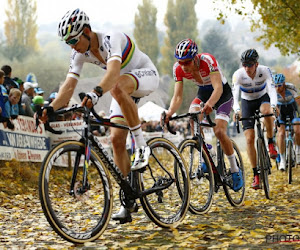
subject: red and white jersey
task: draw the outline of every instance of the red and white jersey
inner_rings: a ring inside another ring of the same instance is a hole
[[[175,82],[183,82],[183,78],[185,78],[191,80],[198,86],[201,88],[208,89],[213,89],[210,77],[210,74],[218,72],[220,73],[222,81],[223,84],[227,83],[227,80],[223,74],[221,69],[217,61],[214,56],[208,53],[200,53],[202,54],[197,54],[195,58],[195,62],[199,69],[200,76],[202,81],[202,83],[194,79],[191,73],[185,73],[182,69],[178,62],[175,63],[173,67],[173,75]]]

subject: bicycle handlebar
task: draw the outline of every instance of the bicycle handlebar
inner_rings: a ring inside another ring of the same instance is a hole
[[[190,117],[193,119],[195,119],[198,115],[202,114],[202,111],[196,111],[198,112],[189,113],[185,113],[180,115],[174,116],[169,119],[169,121],[174,120],[182,119],[183,118]],[[217,125],[213,122],[212,121],[209,115],[204,114],[205,118],[207,119],[208,123],[206,123],[200,122],[199,124],[200,126],[209,127],[213,127]],[[176,131],[174,131],[170,126],[169,122],[167,123],[166,123],[168,131],[172,134],[176,135]],[[164,128],[164,123],[166,114],[164,111],[162,114],[162,125]]]

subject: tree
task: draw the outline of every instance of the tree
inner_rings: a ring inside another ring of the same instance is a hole
[[[4,22],[4,27],[6,39],[6,44],[4,52],[5,56],[12,60],[15,58],[21,60],[25,57],[30,53],[38,50],[38,42],[36,37],[38,29],[36,22],[36,12],[37,8],[35,0],[8,0],[8,8],[5,12],[8,19]]]
[[[179,41],[186,38],[190,38],[196,41],[199,48],[200,44],[198,40],[197,19],[195,10],[195,6],[198,0],[174,0],[168,0],[167,12],[165,16],[164,22],[167,27],[166,36],[165,35],[164,45],[161,50],[162,56],[163,56],[160,65],[160,69],[161,73],[165,74],[172,75],[172,67],[175,61],[174,54],[174,50],[176,46]]]
[[[294,54],[300,54],[300,4],[299,0],[251,0],[253,7],[251,8],[247,8],[247,4],[250,0],[214,0],[215,5],[223,7],[215,7],[219,12],[219,20],[224,23],[229,14],[228,13],[233,10],[238,14],[249,18],[252,25],[251,27],[252,31],[259,30],[263,32],[257,39],[263,41],[264,47],[269,48],[272,44],[279,49],[283,55]],[[226,8],[223,8],[225,2]],[[220,2],[224,2],[221,5]]]
[[[157,65],[159,51],[158,38],[158,32],[156,26],[157,17],[156,19],[157,11],[151,0],[143,0],[143,5],[138,5],[138,11],[140,12],[135,15],[135,20],[134,37],[138,46],[143,52],[147,54],[155,65]]]
[[[221,29],[219,26],[212,26],[208,31],[204,37],[202,41],[202,51],[212,54],[216,58],[220,65],[222,69],[224,74],[230,83],[231,78],[233,74],[239,67],[239,57],[238,52],[235,51],[228,41],[228,36],[229,32],[224,31],[230,29],[227,27]]]

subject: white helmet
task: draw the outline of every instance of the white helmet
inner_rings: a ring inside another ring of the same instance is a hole
[[[65,41],[70,37],[72,37],[78,35],[83,29],[85,25],[89,25],[89,20],[88,16],[84,12],[79,9],[76,9],[72,11],[68,11],[63,17],[60,22],[58,26],[58,34],[61,38],[61,39]]]

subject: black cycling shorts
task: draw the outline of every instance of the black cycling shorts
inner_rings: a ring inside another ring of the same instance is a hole
[[[268,94],[267,93],[258,99],[253,100],[249,100],[241,99],[242,113],[242,117],[249,117],[254,115],[256,110],[259,110],[262,103],[270,103],[270,98]],[[254,129],[255,121],[253,120],[244,120],[242,121],[243,129],[244,131],[248,129]]]

